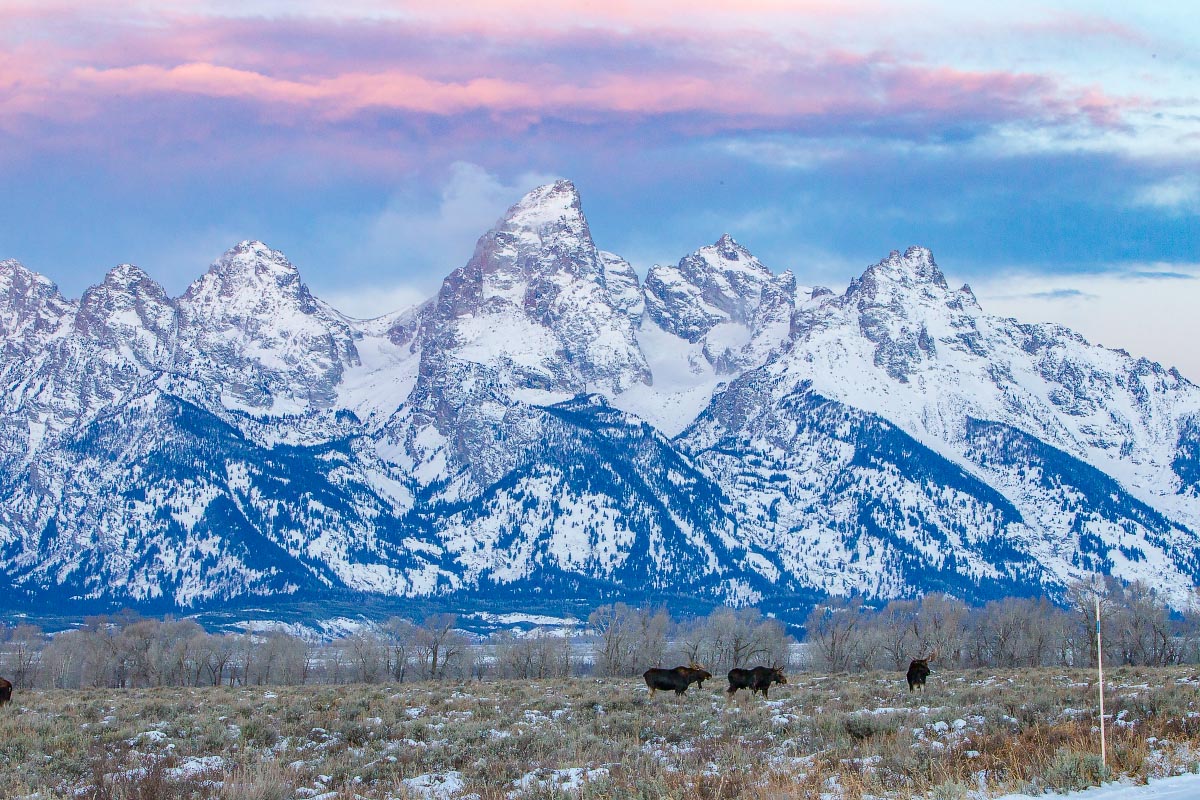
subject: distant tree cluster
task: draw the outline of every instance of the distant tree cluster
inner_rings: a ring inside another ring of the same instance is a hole
[[[778,620],[764,617],[757,609],[718,608],[706,617],[675,622],[665,609],[635,608],[622,603],[599,607],[589,617],[588,621],[595,634],[592,656],[593,669],[597,674],[607,676],[638,675],[650,667],[668,667],[697,663],[715,673],[733,668],[765,664],[788,664],[791,638]]]
[[[124,614],[113,617],[101,616],[88,618],[82,627],[47,637],[37,626],[21,625],[6,632],[0,628],[0,668],[13,673],[17,685],[61,688],[250,685],[303,683],[309,678],[314,656],[314,645],[290,635],[253,636],[246,634],[209,634],[194,620],[154,619]]]
[[[88,617],[81,627],[47,636],[37,625],[0,626],[0,673],[10,677],[17,686],[62,688],[250,685],[397,681],[450,678],[461,680],[493,674],[500,676],[543,677],[570,673],[573,659],[562,652],[561,638],[536,633],[519,639],[506,632],[484,642],[459,629],[453,614],[432,614],[419,623],[395,617],[326,643],[276,630],[232,633],[208,633],[194,620],[145,618],[128,612],[117,615]]]
[[[1076,583],[1068,588],[1065,605],[1056,605],[1046,598],[1004,598],[975,608],[945,594],[931,594],[916,600],[894,600],[879,608],[870,608],[857,598],[837,600],[814,608],[806,623],[813,667],[834,671],[904,668],[910,659],[936,653],[940,663],[968,667],[1091,666],[1096,664],[1095,601],[1100,598],[1105,664],[1157,666],[1200,661],[1200,615],[1195,610],[1174,614],[1155,590],[1140,581],[1126,585],[1108,577],[1100,581]]]

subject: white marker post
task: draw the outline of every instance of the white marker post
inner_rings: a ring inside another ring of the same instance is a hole
[[[1098,593],[1095,599],[1096,623],[1097,667],[1098,667],[1099,685],[1100,728],[1101,744],[1102,766],[1107,770],[1106,755],[1105,721],[1104,698],[1103,659],[1101,635],[1100,599]]]

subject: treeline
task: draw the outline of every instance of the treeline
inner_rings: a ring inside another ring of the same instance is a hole
[[[1111,665],[1163,665],[1200,661],[1200,613],[1173,613],[1151,586],[1106,581],[1071,586],[1062,606],[1045,599],[1007,598],[975,608],[942,593],[870,607],[858,599],[837,599],[814,609],[807,620],[805,645],[797,647],[782,624],[754,609],[718,608],[705,617],[676,620],[665,609],[639,608],[620,603],[598,607],[579,628],[536,628],[527,632],[499,631],[483,637],[462,630],[453,614],[433,614],[420,621],[394,617],[332,641],[318,641],[281,631],[210,633],[191,619],[152,619],[129,613],[88,618],[80,628],[49,635],[34,625],[0,626],[0,673],[20,687],[50,688],[321,684],[439,679],[548,678],[578,675],[636,676],[649,667],[699,663],[717,676],[734,667],[778,665],[837,672],[873,669],[903,670],[911,659],[936,653],[939,667],[1091,666],[1096,662],[1095,601],[1100,598],[1105,663]]]
[[[1095,582],[1079,582],[1068,588],[1063,606],[1045,599],[1005,598],[975,608],[945,594],[931,594],[917,600],[896,600],[874,609],[855,599],[833,601],[812,611],[805,624],[813,667],[829,670],[903,669],[911,659],[937,653],[937,661],[946,666],[979,667],[1087,666],[1096,665],[1096,600],[1100,601],[1104,663],[1112,665],[1162,666],[1200,661],[1200,616],[1195,609],[1174,614],[1156,590],[1140,581],[1126,585],[1110,578]]]
[[[0,673],[20,687],[56,688],[319,684],[437,679],[544,678],[578,675],[638,675],[649,667],[697,661],[717,670],[761,662],[787,663],[790,639],[781,624],[752,609],[717,609],[707,617],[677,622],[663,609],[642,609],[619,603],[596,608],[582,630],[540,628],[520,633],[504,630],[482,638],[460,629],[454,614],[432,614],[420,622],[395,617],[326,643],[280,631],[209,633],[193,620],[144,618],[132,613],[91,617],[79,628],[48,635],[35,625],[0,626]]]

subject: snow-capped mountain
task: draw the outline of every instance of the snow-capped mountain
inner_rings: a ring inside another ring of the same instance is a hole
[[[78,301],[65,300],[51,281],[12,261],[0,262],[0,557],[0,588],[23,602],[150,602],[183,607],[271,596],[315,601],[349,592],[396,598],[473,597],[517,605],[533,597],[678,597],[795,608],[824,593],[893,597],[940,589],[974,599],[1050,590],[1093,571],[1155,582],[1182,607],[1200,578],[1200,389],[1170,369],[1089,343],[1067,329],[987,316],[967,286],[951,290],[929,251],[914,247],[871,266],[841,294],[773,272],[728,235],[640,279],[628,262],[595,246],[574,185],[562,180],[531,191],[480,239],[470,262],[447,276],[438,295],[420,306],[373,320],[351,320],[313,296],[288,258],[258,242],[241,242],[175,299],[136,266],[119,265]]]
[[[283,255],[258,242],[243,242],[222,256],[209,270],[191,285],[177,303],[180,320],[176,370],[202,385],[209,400],[216,391],[221,407],[258,416],[280,417],[333,408],[346,370],[360,363],[350,326],[344,318],[312,296],[295,267]]]
[[[423,484],[460,478],[470,484],[455,491],[478,492],[518,467],[543,436],[536,407],[562,401],[591,390],[611,394],[650,380],[650,372],[636,339],[631,290],[636,288],[636,274],[622,260],[603,254],[595,247],[574,185],[561,181],[536,189],[511,208],[497,226],[480,238],[469,264],[447,276],[418,333],[420,361],[417,381],[402,410],[386,428],[383,453]]]

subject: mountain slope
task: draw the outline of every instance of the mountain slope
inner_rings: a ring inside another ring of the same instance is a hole
[[[334,587],[393,594],[427,593],[454,578],[440,570],[437,544],[417,541],[398,524],[408,498],[402,486],[393,486],[391,496],[380,491],[378,476],[369,474],[352,441],[339,441],[316,447],[260,447],[214,414],[154,390],[68,440],[53,459],[44,459],[5,483],[0,548],[11,584],[26,590],[80,598],[117,597],[139,600],[167,599],[180,606],[247,595],[314,593]],[[39,531],[35,539],[2,534],[15,528]]]

